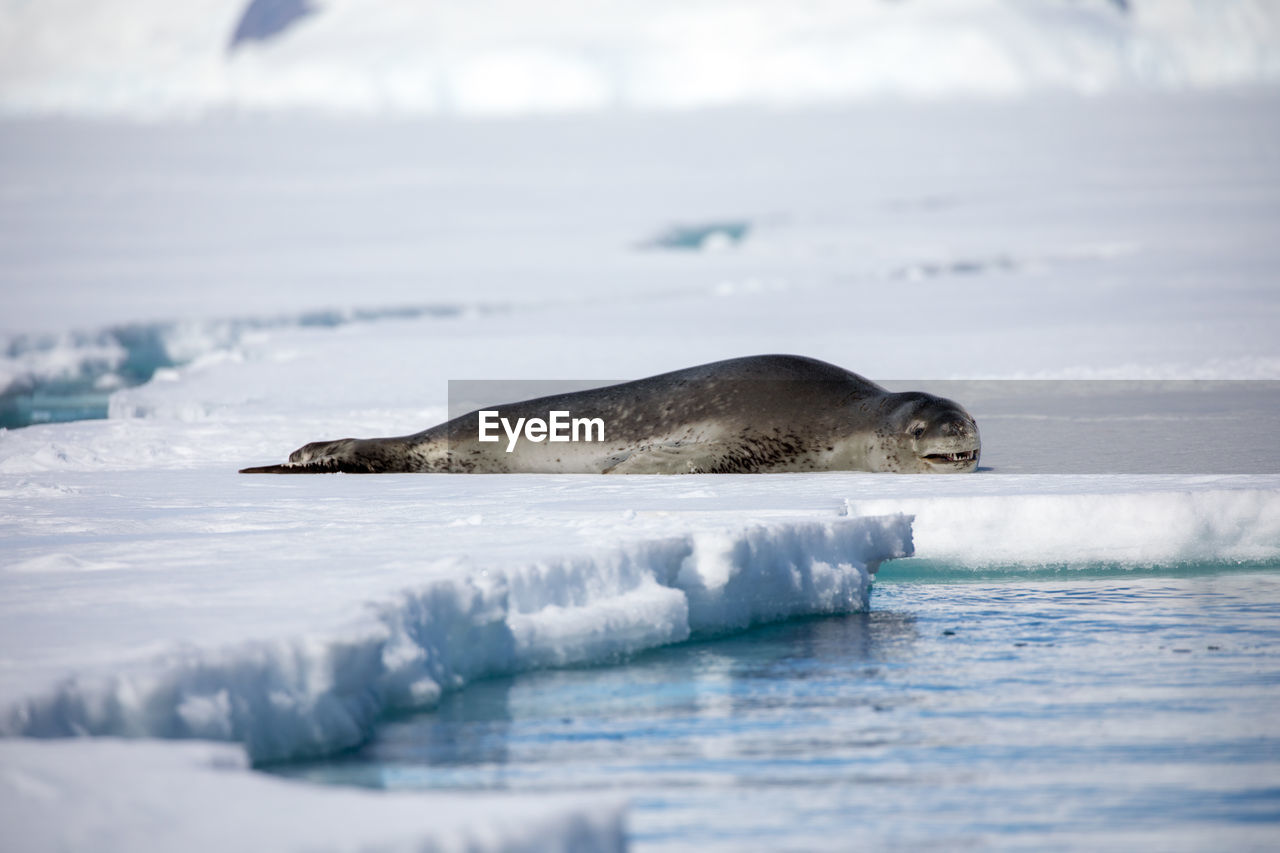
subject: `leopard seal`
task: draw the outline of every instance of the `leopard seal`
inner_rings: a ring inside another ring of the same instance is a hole
[[[979,430],[973,418],[956,402],[922,392],[894,393],[848,370],[812,358],[790,355],[760,355],[721,361],[600,388],[538,398],[492,408],[508,418],[543,418],[558,410],[604,421],[603,441],[558,443],[521,440],[508,452],[506,441],[479,442],[480,410],[409,436],[312,442],[293,452],[287,463],[242,469],[241,473],[382,473],[386,472],[664,474],[832,471],[836,470],[909,473],[958,473],[975,471],[981,450]]]

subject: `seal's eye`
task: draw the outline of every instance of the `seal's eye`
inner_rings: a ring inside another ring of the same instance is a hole
[[[924,434],[926,426],[922,423],[916,423],[911,429],[911,434],[918,439]]]

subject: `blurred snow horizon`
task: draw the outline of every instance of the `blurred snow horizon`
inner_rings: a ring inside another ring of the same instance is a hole
[[[89,116],[143,119],[186,118],[229,112],[305,112],[353,116],[479,116],[684,110],[738,105],[780,107],[874,101],[955,98],[1002,99],[1040,94],[1210,90],[1280,83],[1280,3],[1268,0],[812,0],[802,4],[780,0],[706,0],[636,4],[570,0],[529,4],[511,0],[425,4],[404,0],[197,0],[177,5],[155,0],[104,2],[1,0],[0,5],[0,116]]]

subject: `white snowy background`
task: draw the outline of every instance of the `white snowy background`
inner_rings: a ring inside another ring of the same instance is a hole
[[[535,6],[515,0],[423,3],[412,0],[260,0],[248,17],[249,0],[192,0],[179,6],[159,0],[89,3],[82,0],[6,1],[0,9],[0,108],[15,114],[198,116],[214,110],[311,108],[330,113],[491,115],[695,108],[747,103],[783,107],[881,97],[1011,96],[1051,91],[1092,94],[1121,90],[1194,90],[1273,82],[1280,76],[1280,10],[1268,0],[809,0],[692,0],[657,3],[545,0]]]
[[[327,0],[269,37],[231,43],[247,2],[0,2],[0,387],[6,394],[86,375],[111,396],[110,418],[0,432],[0,733],[0,818],[11,849],[224,849],[258,838],[277,848],[552,849],[621,847],[624,805],[612,800],[475,799],[317,790],[245,772],[248,762],[317,754],[357,744],[386,710],[430,707],[440,693],[487,674],[593,660],[786,616],[862,609],[878,562],[907,555],[949,566],[1274,562],[1280,558],[1280,476],[1219,474],[1219,426],[1157,411],[1174,447],[1197,449],[1203,461],[1176,475],[1002,476],[1000,446],[983,448],[994,471],[955,479],[850,474],[664,478],[390,476],[269,478],[236,475],[314,439],[411,433],[445,418],[448,379],[631,378],[748,353],[796,351],[884,380],[971,378],[1280,379],[1280,4],[1265,2],[931,2],[410,3]],[[124,388],[121,328],[145,329],[170,365],[141,386]],[[1274,433],[1257,429],[1259,458],[1273,456]]]

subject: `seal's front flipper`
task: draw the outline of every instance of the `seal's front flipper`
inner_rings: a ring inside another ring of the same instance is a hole
[[[721,442],[699,443],[672,442],[646,446],[627,453],[618,454],[606,460],[602,472],[606,474],[676,474],[711,473],[719,470],[730,448],[728,444]]]

